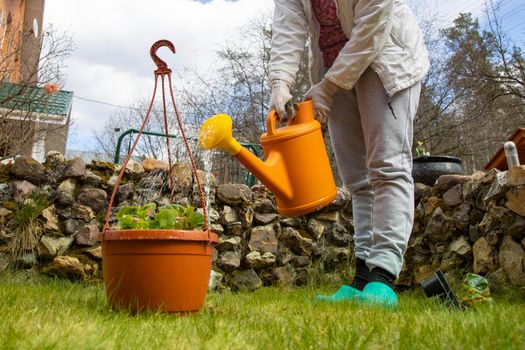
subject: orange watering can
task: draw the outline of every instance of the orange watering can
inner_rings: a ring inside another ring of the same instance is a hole
[[[199,144],[203,149],[221,148],[228,152],[240,162],[276,196],[278,211],[284,216],[295,216],[310,213],[332,201],[335,197],[337,192],[321,131],[321,126],[314,118],[312,101],[305,101],[300,103],[296,116],[284,127],[276,128],[277,113],[271,110],[267,119],[267,132],[261,136],[261,144],[266,160],[263,161],[239,144],[232,136],[232,118],[225,114],[217,114],[208,119],[201,127],[198,138]]]

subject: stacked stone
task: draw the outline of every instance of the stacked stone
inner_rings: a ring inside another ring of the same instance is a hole
[[[518,166],[504,172],[492,170],[487,173],[477,172],[470,176],[446,175],[439,178],[434,187],[428,187],[421,184],[416,185],[416,201],[415,224],[406,256],[406,263],[398,283],[408,286],[416,285],[433,272],[439,269],[447,273],[450,279],[458,281],[466,272],[473,272],[487,277],[494,289],[508,285],[525,286],[525,166]]]
[[[55,152],[49,152],[43,165],[29,157],[20,157],[11,165],[2,165],[0,185],[2,189],[1,217],[3,238],[0,238],[0,261],[4,261],[3,268],[9,263],[15,266],[25,268],[39,266],[44,273],[72,279],[86,279],[100,276],[101,247],[97,240],[100,229],[100,218],[107,207],[108,197],[106,192],[109,186],[103,183],[102,178],[86,167],[85,163],[79,158],[66,161],[63,155]],[[14,210],[21,205],[28,196],[37,191],[45,195],[48,205],[40,214],[41,234],[32,247],[26,247],[26,253],[15,257],[7,256],[9,239],[12,233],[8,232],[5,225],[15,215]],[[115,168],[111,163],[108,167]]]
[[[214,217],[212,228],[220,234],[220,240],[216,247],[217,254],[214,258],[214,267],[222,273],[213,274],[219,278],[225,274],[224,284],[234,289],[253,290],[265,285],[302,285],[307,284],[316,270],[321,269],[327,272],[340,271],[349,266],[352,235],[352,226],[348,211],[350,198],[345,191],[338,191],[337,197],[331,205],[314,214],[293,218],[285,218],[278,213],[273,195],[263,186],[257,185],[250,189],[247,185],[225,184],[217,188],[217,213]]]
[[[211,287],[238,290],[252,290],[269,285],[305,285],[319,275],[338,284],[350,281],[353,256],[351,197],[345,190],[339,190],[336,199],[328,206],[313,214],[292,218],[284,217],[278,213],[273,195],[263,185],[224,184],[218,185],[212,176],[210,183],[209,198],[211,205],[209,217],[212,230],[219,234],[221,240],[215,246]],[[20,157],[11,165],[0,165],[0,272],[10,263],[21,268],[35,267],[48,274],[75,279],[100,278],[102,255],[97,237],[104,223],[109,194],[113,191],[120,168],[112,163],[94,162],[88,165],[78,158],[67,161],[59,153],[50,153],[43,165],[28,157]],[[508,171],[477,172],[469,176],[447,175],[440,177],[434,186],[416,185],[416,204],[414,228],[405,257],[406,261],[398,282],[399,287],[413,287],[440,268],[452,280],[461,278],[468,271],[488,277],[492,288],[510,285],[525,286],[525,166],[517,166]],[[141,163],[131,162],[118,189],[113,214],[123,205],[142,205],[152,200],[159,205],[168,204],[173,193],[176,203],[201,207],[199,192],[188,164],[175,164],[172,173],[173,189],[167,187],[166,163],[148,159]],[[12,234],[8,229],[16,208],[22,204],[29,194],[37,190],[48,198],[48,206],[40,213],[41,235],[24,257],[9,257],[8,247]],[[199,170],[200,183],[205,184],[205,174]],[[110,225],[115,225],[112,214]]]

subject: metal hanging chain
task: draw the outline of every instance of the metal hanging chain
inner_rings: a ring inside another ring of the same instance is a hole
[[[134,151],[146,125],[149,120],[156,96],[159,76],[161,78],[163,113],[165,127],[169,169],[168,174],[168,184],[171,191],[170,196],[173,197],[174,188],[172,174],[173,169],[171,157],[168,126],[167,112],[165,94],[165,81],[164,79],[167,75],[171,100],[174,108],[178,123],[191,163],[196,182],[198,187],[204,218],[204,230],[208,232],[208,238],[210,238],[210,231],[208,223],[208,216],[205,199],[192,152],[188,142],[183,128],[181,119],[177,109],[172,88],[171,71],[163,60],[158,57],[156,53],[159,48],[164,46],[169,48],[175,54],[175,47],[169,40],[159,40],[153,44],[150,50],[150,55],[157,67],[154,73],[154,86],[152,98],[146,115],[133,144],[123,164],[116,181],[108,206],[105,224],[103,229],[103,233],[109,230],[109,224],[112,206],[120,183],[125,172],[129,161]]]

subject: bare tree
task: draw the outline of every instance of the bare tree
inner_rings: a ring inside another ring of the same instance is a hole
[[[492,24],[488,30],[481,30],[478,21],[469,14],[461,14],[454,22],[454,26],[440,31],[440,39],[430,42],[432,68],[424,85],[421,102],[415,124],[415,138],[424,142],[431,153],[455,155],[463,158],[465,171],[469,172],[482,168],[502,143],[524,119],[523,80],[523,57],[519,48],[511,45],[502,31],[496,7],[486,7]]]
[[[227,43],[217,53],[217,69],[208,75],[186,69],[182,74],[187,78],[179,90],[183,108],[192,125],[201,125],[204,120],[217,113],[226,113],[232,116],[235,137],[241,142],[248,144],[258,145],[261,134],[266,132],[266,120],[269,107],[271,90],[268,84],[271,35],[271,15],[265,14],[253,19],[244,27],[239,29],[243,40]],[[220,182],[241,181],[247,175],[237,163],[224,153],[218,153],[214,158],[214,173],[218,175]],[[308,76],[306,48],[292,93],[295,101],[300,101],[310,85]]]
[[[190,110],[195,117],[196,124],[200,124],[203,120],[219,111],[230,114],[234,119],[234,127],[237,134],[242,141],[251,142],[258,142],[260,134],[265,131],[270,97],[270,88],[268,84],[271,35],[271,15],[265,14],[253,19],[238,31],[243,38],[234,42],[227,42],[217,53],[217,69],[206,76],[198,72],[187,70],[183,73],[193,82],[182,87],[181,95],[184,106]],[[292,93],[295,101],[300,101],[309,86],[307,68],[307,55],[304,54],[300,70],[296,78],[296,83]]]
[[[130,152],[131,146],[135,140],[146,116],[150,102],[150,100],[139,100],[130,107],[121,109],[111,116],[104,128],[93,133],[99,148],[110,160],[117,154],[117,145],[120,144],[119,156],[121,160]],[[168,151],[162,102],[156,101],[148,121],[133,153],[133,159],[139,160],[147,158],[152,158],[162,160],[168,160]],[[170,139],[170,154],[173,162],[188,160],[188,156],[174,111],[173,106],[167,105],[168,134]],[[196,127],[190,124],[184,123],[184,131],[193,150],[198,150],[196,146]]]
[[[494,98],[499,98],[503,96],[515,96],[516,102],[522,106],[525,104],[525,61],[522,48],[515,44],[511,41],[508,34],[504,32],[502,25],[502,19],[498,13],[501,3],[499,0],[496,4],[491,0],[485,0],[486,8],[486,14],[488,19],[489,33],[490,33],[489,44],[492,48],[498,61],[498,65],[495,74],[489,71],[485,72],[487,78],[497,81],[501,86],[500,94],[495,95]]]

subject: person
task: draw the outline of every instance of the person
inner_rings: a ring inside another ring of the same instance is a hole
[[[308,47],[310,78],[313,85],[304,97],[313,101],[316,119],[322,124],[327,123],[341,179],[352,195],[356,272],[352,285],[344,285],[331,296],[318,296],[318,300],[338,301],[351,300],[362,303],[371,303],[389,307],[397,305],[398,300],[393,286],[402,268],[404,255],[413,225],[414,207],[414,186],[411,174],[413,121],[418,107],[421,83],[429,68],[429,60],[422,33],[415,17],[404,0],[274,0],[269,80],[271,87],[270,108],[274,108],[282,120],[288,120],[287,108],[292,98],[290,92],[294,85],[304,47]]]

